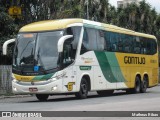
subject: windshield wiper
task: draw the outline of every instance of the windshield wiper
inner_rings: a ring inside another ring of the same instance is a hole
[[[20,60],[22,59],[21,58],[24,52],[29,44],[30,43],[34,41],[28,41],[27,45],[26,45],[21,53],[20,58],[19,56],[20,62],[19,64],[21,65],[21,62],[24,62]]]
[[[40,61],[40,65],[43,69],[43,71],[40,71],[46,74],[45,67],[44,69],[44,64],[41,58],[40,53],[40,46],[38,49],[37,58],[37,62]]]

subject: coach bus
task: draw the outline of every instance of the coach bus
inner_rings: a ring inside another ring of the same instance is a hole
[[[96,91],[99,95],[103,96],[111,94],[116,90],[125,90],[130,93],[142,93],[146,92],[146,89],[158,85],[158,49],[156,37],[152,35],[145,34],[122,28],[113,25],[81,19],[61,19],[59,20],[53,20],[37,22],[22,27],[19,32],[15,41],[15,46],[13,58],[13,78],[12,85],[13,93],[18,94],[35,94],[38,100],[42,101],[47,100],[50,95],[63,94],[74,94],[78,98],[83,99],[87,97],[89,91]]]

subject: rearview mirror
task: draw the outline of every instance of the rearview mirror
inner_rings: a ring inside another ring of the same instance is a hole
[[[14,40],[16,39],[9,39],[11,40],[7,40],[3,45],[3,50],[2,48],[3,55],[7,55],[7,49],[8,45],[16,41]]]
[[[66,35],[62,37],[61,37],[58,42],[58,52],[63,52],[63,50],[64,42],[70,38],[74,37],[72,36],[74,35]]]

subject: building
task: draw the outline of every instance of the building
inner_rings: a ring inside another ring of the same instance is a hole
[[[122,1],[117,1],[117,7],[123,7],[123,8],[127,6],[127,5],[132,3],[139,4],[139,1],[141,0],[120,0]]]

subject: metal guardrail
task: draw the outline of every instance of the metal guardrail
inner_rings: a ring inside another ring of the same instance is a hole
[[[12,71],[12,66],[8,65],[0,65],[0,94],[10,94],[12,91],[11,79]]]

